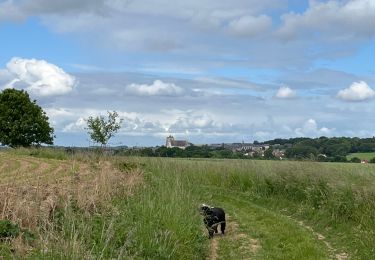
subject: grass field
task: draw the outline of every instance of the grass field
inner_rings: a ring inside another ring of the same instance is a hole
[[[86,258],[193,259],[371,259],[375,254],[375,165],[301,162],[238,160],[191,160],[187,159],[103,157],[93,154],[83,154],[69,155],[51,152],[22,151],[0,153],[0,210],[0,219],[9,220],[20,227],[20,235],[0,239],[0,258],[58,258],[79,259]],[[226,210],[228,217],[226,236],[216,235],[210,241],[197,209],[200,203],[221,206]]]
[[[368,161],[372,159],[373,158],[375,158],[375,152],[371,152],[373,153],[352,153],[347,156],[347,159],[350,160],[355,157],[356,157],[362,160],[368,160]]]

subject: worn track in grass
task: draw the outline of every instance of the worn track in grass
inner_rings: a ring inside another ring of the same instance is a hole
[[[325,239],[323,235],[317,233],[310,227],[287,216],[272,211],[255,204],[240,195],[228,191],[217,193],[215,197],[215,202],[226,209],[227,213],[230,215],[227,221],[228,231],[226,236],[216,235],[211,242],[210,259],[341,259],[345,259],[349,256],[344,252],[340,252],[332,247]],[[212,186],[211,189],[216,189]]]

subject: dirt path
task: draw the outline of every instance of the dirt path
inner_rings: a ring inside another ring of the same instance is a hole
[[[234,220],[231,216],[227,215],[227,222],[226,231],[225,235],[220,234],[222,233],[215,234],[211,240],[210,247],[210,254],[208,259],[213,260],[220,259],[224,258],[220,255],[219,257],[219,247],[221,244],[222,248],[224,244],[235,244],[245,258],[242,259],[254,259],[250,256],[255,256],[261,247],[259,240],[251,237],[247,234],[240,231],[238,223]]]
[[[329,251],[332,259],[340,260],[344,260],[349,258],[348,254],[344,252],[339,252],[339,250],[335,249],[326,239],[323,235],[315,231],[314,230],[313,228],[307,225],[302,221],[298,221],[297,223],[301,226],[310,231],[316,238],[324,243]],[[286,216],[291,219],[293,219],[289,216]]]
[[[210,260],[217,259],[335,259],[342,260],[347,259],[347,255],[343,253],[339,253],[327,242],[323,236],[304,226],[292,219],[254,204],[247,200],[236,195],[233,195],[229,193],[222,193],[215,199],[215,203],[223,207],[229,215],[227,219],[227,230],[226,235],[216,234],[210,243]]]

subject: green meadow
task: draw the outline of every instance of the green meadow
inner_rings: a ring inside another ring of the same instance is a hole
[[[224,160],[121,157],[105,156],[91,153],[68,155],[56,154],[52,151],[43,152],[23,150],[10,153],[6,152],[0,153],[0,184],[3,188],[0,192],[1,222],[10,221],[15,232],[0,232],[0,257],[22,259],[28,258],[67,259],[94,258],[99,259],[371,259],[375,254],[375,165],[306,162],[251,160]],[[210,241],[197,208],[202,203],[223,207],[227,214],[227,231],[225,235],[217,234]],[[4,230],[11,227],[3,224]]]
[[[352,153],[347,156],[347,159],[350,160],[355,157],[356,157],[362,160],[366,160],[370,161],[373,158],[375,158],[375,152],[370,152],[368,153]]]

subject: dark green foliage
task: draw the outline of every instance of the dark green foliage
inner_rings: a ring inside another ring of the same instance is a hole
[[[275,157],[273,153],[273,148],[271,147],[264,152],[264,158],[267,159],[275,159]]]
[[[361,163],[361,159],[357,157],[353,157],[350,161],[350,162],[357,163]]]
[[[316,149],[317,153],[326,155],[328,158],[324,159],[320,157],[318,160],[323,161],[346,161],[341,158],[344,157],[350,153],[363,152],[375,152],[375,137],[361,139],[356,137],[352,138],[346,137],[335,137],[331,138],[325,137],[320,137],[315,139],[307,138],[276,139],[264,142],[270,145],[278,144],[282,148],[287,149],[288,154],[290,158],[294,158],[303,159],[310,158],[309,154],[314,154],[316,157],[314,149]]]
[[[49,126],[47,114],[37,105],[35,100],[31,101],[27,92],[22,90],[10,89],[5,89],[0,94],[0,143],[3,145],[7,145],[13,147],[25,146],[26,147],[33,145],[48,144],[53,144],[53,128]]]
[[[311,159],[316,157],[318,152],[318,150],[314,147],[301,145],[299,144],[291,148],[287,149],[285,154],[287,158],[306,159]]]
[[[124,172],[128,172],[135,169],[139,168],[141,166],[145,166],[134,162],[128,162],[122,161],[117,164],[117,168],[121,171]]]
[[[17,224],[13,224],[11,221],[7,220],[0,220],[0,239],[10,238],[12,237],[16,237],[19,235],[20,231],[20,229],[18,225]]]
[[[331,157],[330,160],[332,162],[347,162],[347,160],[346,156],[342,156],[336,155],[338,156]]]
[[[176,147],[170,148],[163,146],[152,149],[153,148],[133,149],[123,149],[114,152],[118,155],[130,155],[152,157],[163,157],[186,158],[227,158],[232,159],[245,158],[241,152],[233,152],[232,150],[223,148],[211,148],[207,145],[201,146],[196,146],[192,145],[185,149],[181,149]]]
[[[27,229],[22,229],[22,237],[25,242],[30,243],[35,241],[37,237],[34,233]]]

